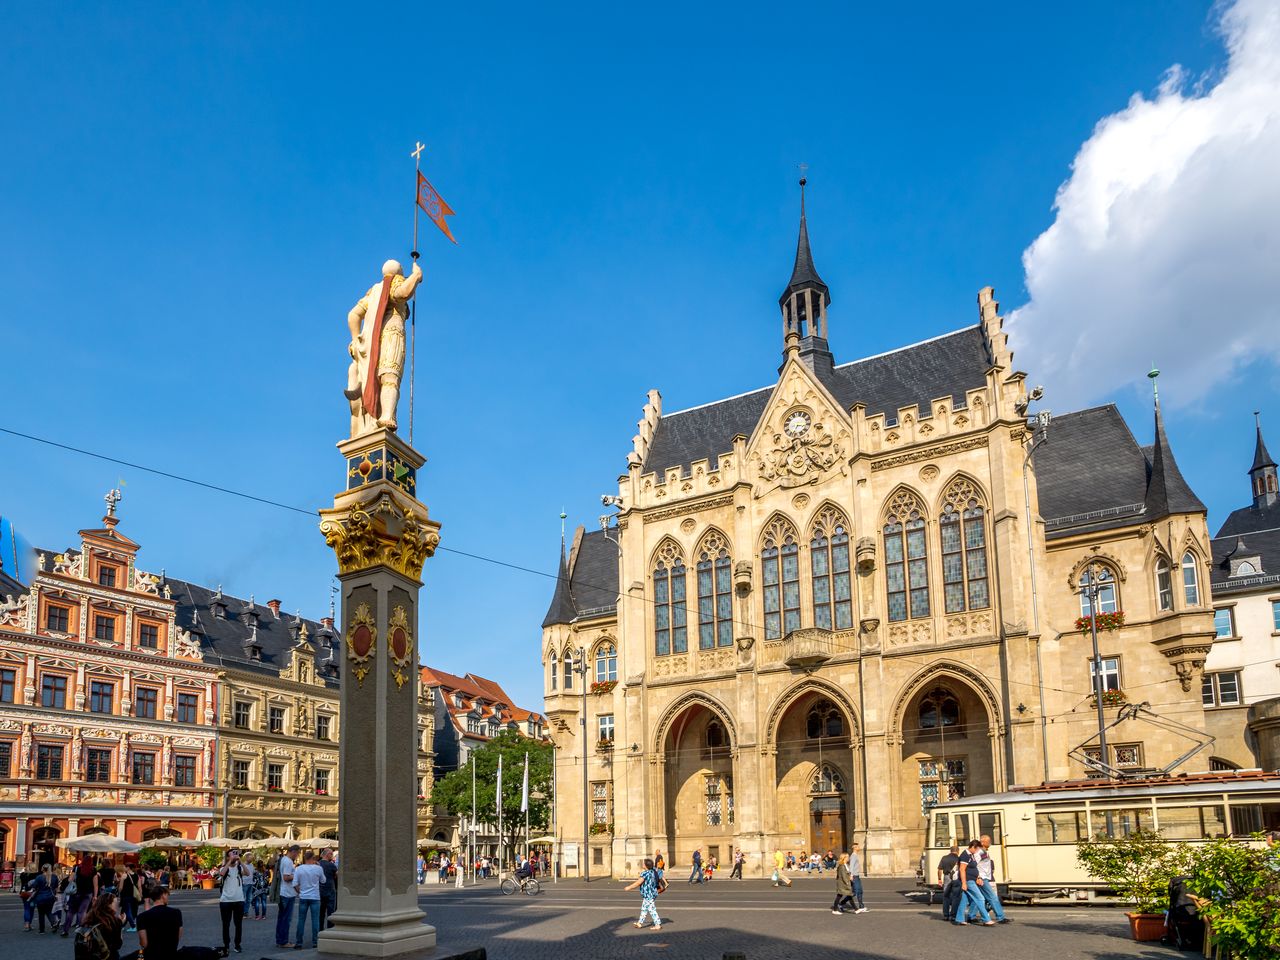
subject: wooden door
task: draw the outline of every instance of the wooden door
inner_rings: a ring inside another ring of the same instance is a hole
[[[811,800],[810,839],[810,850],[824,854],[829,850],[838,854],[845,849],[845,805],[842,797],[816,797]]]

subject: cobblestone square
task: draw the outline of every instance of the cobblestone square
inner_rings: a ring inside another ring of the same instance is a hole
[[[917,898],[911,880],[866,880],[867,914],[835,916],[830,911],[834,883],[830,875],[822,878],[797,878],[791,888],[774,889],[767,881],[715,881],[700,888],[676,881],[659,900],[662,930],[636,930],[631,926],[638,912],[639,894],[624,892],[622,881],[547,883],[538,897],[502,896],[493,882],[461,889],[428,885],[420,890],[420,904],[438,930],[441,947],[485,947],[491,960],[625,960],[660,957],[676,960],[719,960],[727,952],[742,952],[748,960],[809,960],[841,957],[928,960],[955,955],[1012,958],[1052,957],[1056,960],[1178,957],[1175,952],[1158,944],[1136,944],[1129,938],[1127,921],[1117,908],[1009,907],[1012,924],[988,928],[959,928],[943,923],[938,905],[927,906]],[[20,901],[11,894],[0,908],[0,958],[20,960],[71,960],[71,939],[22,932]],[[184,912],[184,944],[220,945],[217,900],[207,892],[187,892],[173,895],[171,903]],[[244,958],[315,957],[314,951],[277,950],[274,945],[275,906],[266,921],[245,921]],[[136,934],[126,934],[126,952],[136,949]]]

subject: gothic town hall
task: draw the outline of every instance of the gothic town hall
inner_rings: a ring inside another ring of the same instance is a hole
[[[1091,611],[1080,584],[1094,571],[1108,717],[1125,701],[1147,702],[1158,715],[1204,729],[1200,675],[1215,632],[1208,591],[1211,556],[1205,508],[1180,473],[1158,412],[1135,433],[1110,404],[1037,421],[1024,374],[1016,369],[992,289],[978,291],[976,324],[865,360],[838,363],[839,317],[813,262],[802,205],[795,269],[780,298],[781,365],[775,383],[752,392],[672,413],[651,390],[621,478],[616,528],[576,533],[563,551],[559,581],[543,624],[541,647],[547,713],[558,750],[555,829],[565,844],[567,873],[634,875],[638,861],[660,848],[672,865],[686,867],[695,847],[726,864],[737,848],[747,854],[747,876],[768,875],[773,851],[836,850],[859,841],[870,875],[910,874],[923,848],[926,810],[941,800],[1088,774],[1070,752],[1097,731],[1090,633],[1077,622]],[[1143,715],[1108,731],[1108,765],[1129,770],[1163,768],[1191,746],[1178,732]],[[1228,763],[1253,765],[1242,735],[1219,740],[1212,750]]]

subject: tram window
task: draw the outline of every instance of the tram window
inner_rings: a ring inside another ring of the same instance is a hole
[[[934,819],[934,836],[933,845],[936,847],[941,847],[945,848],[951,846],[950,837],[950,818],[948,814],[942,813],[936,813]]]
[[[978,814],[978,836],[989,836],[993,844],[998,845],[1002,844],[1000,814],[996,812]]]
[[[1233,803],[1230,808],[1232,836],[1242,836],[1254,834],[1265,829],[1263,804],[1241,804]],[[1277,815],[1272,810],[1272,816]]]
[[[1035,817],[1036,821],[1037,843],[1043,844],[1062,843],[1075,843],[1087,837],[1085,818],[1085,811],[1073,811],[1038,812]]]
[[[955,837],[956,841],[959,845],[964,846],[972,839],[974,839],[970,832],[969,826],[970,818],[969,814],[955,814]]]
[[[1167,839],[1190,839],[1218,838],[1226,836],[1226,827],[1224,809],[1221,805],[1209,806],[1160,807],[1158,811],[1161,834]]]
[[[1149,831],[1153,830],[1152,813],[1150,808],[1119,808],[1103,809],[1093,808],[1092,813],[1092,830],[1094,836],[1125,837],[1138,831]]]

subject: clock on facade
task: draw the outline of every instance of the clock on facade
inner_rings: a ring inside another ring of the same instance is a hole
[[[802,436],[809,430],[811,423],[811,416],[805,411],[797,410],[789,415],[785,421],[784,428],[789,437],[798,438]]]

